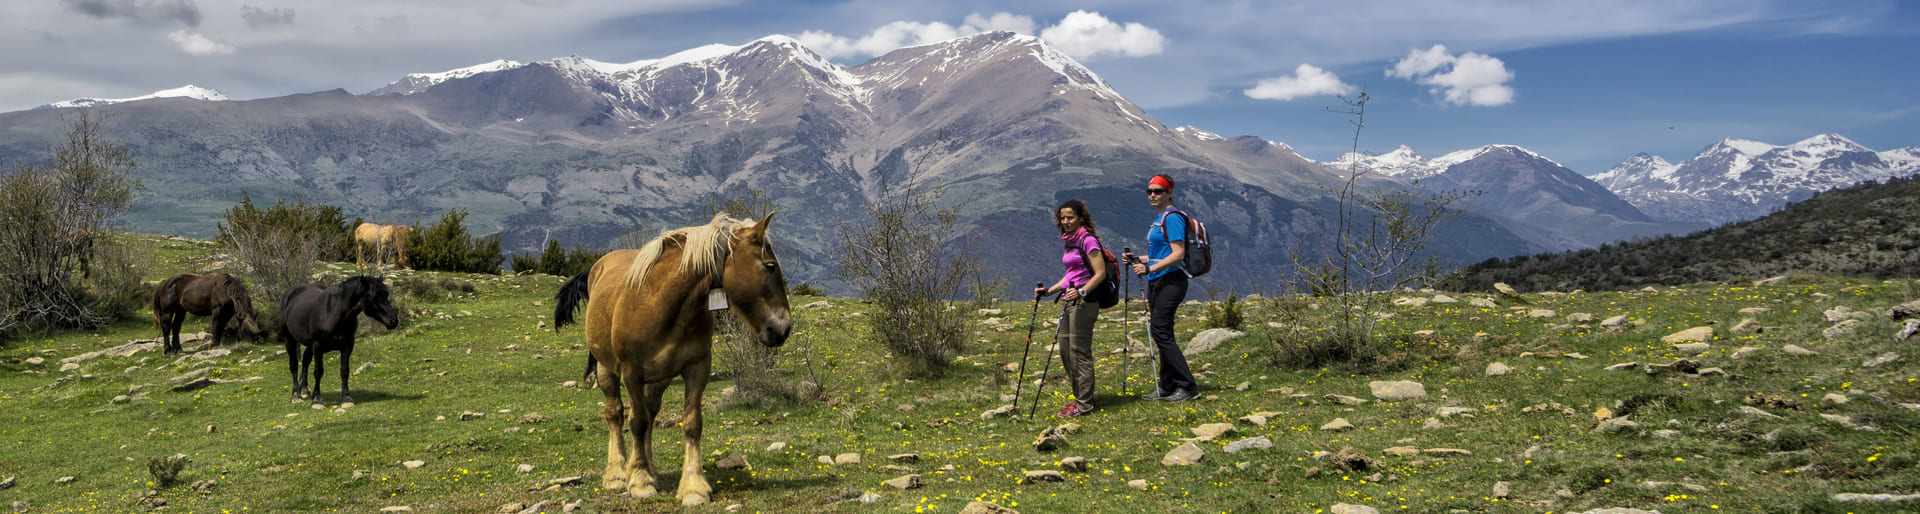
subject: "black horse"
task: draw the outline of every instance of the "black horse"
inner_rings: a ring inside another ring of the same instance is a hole
[[[280,334],[286,346],[293,382],[291,393],[293,401],[308,397],[316,404],[322,403],[319,387],[324,372],[323,353],[338,350],[340,355],[341,404],[352,403],[348,382],[351,355],[359,316],[363,313],[392,330],[399,321],[397,312],[390,302],[388,287],[381,279],[369,276],[354,276],[331,288],[307,283],[298,285],[285,292],[280,303]],[[309,397],[305,372],[310,363],[312,370],[312,391]]]

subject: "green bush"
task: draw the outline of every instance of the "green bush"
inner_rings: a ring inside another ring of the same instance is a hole
[[[309,203],[303,200],[290,203],[284,198],[279,199],[269,208],[261,209],[252,202],[249,193],[243,191],[243,197],[240,203],[228,209],[221,222],[215,224],[218,231],[217,241],[230,249],[243,244],[250,234],[280,233],[301,241],[310,241],[317,253],[313,258],[336,262],[350,260],[353,256],[352,225],[343,215],[340,208],[322,203]]]
[[[819,288],[809,283],[803,283],[789,288],[789,294],[793,296],[825,296],[824,292]]]
[[[563,249],[557,240],[550,239],[545,250],[536,256],[532,254],[514,254],[511,258],[512,269],[516,272],[534,272],[564,277],[571,277],[587,270],[606,253],[587,250],[584,246],[578,244],[572,249]]]
[[[415,270],[498,274],[506,258],[501,251],[501,239],[499,234],[480,237],[471,236],[464,225],[464,220],[468,215],[467,210],[455,208],[442,215],[440,222],[423,230],[416,224],[408,234],[408,255]]]
[[[1224,301],[1216,302],[1207,306],[1205,310],[1202,325],[1208,328],[1224,328],[1239,331],[1243,324],[1243,316],[1238,294],[1230,290]]]

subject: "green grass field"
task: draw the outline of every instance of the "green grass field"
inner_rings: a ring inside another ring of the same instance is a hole
[[[149,510],[153,489],[171,512],[375,511],[403,505],[417,512],[497,512],[504,504],[579,503],[588,511],[819,511],[956,512],[977,499],[1028,512],[1327,512],[1338,503],[1369,505],[1383,512],[1574,512],[1617,506],[1673,512],[1896,512],[1920,509],[1920,503],[1847,503],[1832,499],[1838,493],[1920,493],[1919,412],[1920,376],[1911,342],[1895,342],[1887,307],[1920,298],[1920,283],[1805,276],[1765,286],[1698,284],[1649,292],[1524,295],[1451,294],[1462,303],[1383,307],[1384,371],[1363,376],[1336,369],[1298,371],[1265,365],[1277,311],[1274,298],[1245,302],[1247,334],[1191,358],[1208,399],[1172,405],[1121,396],[1123,373],[1135,394],[1150,386],[1150,365],[1112,352],[1123,338],[1119,307],[1105,312],[1096,343],[1101,412],[1085,417],[1065,448],[1041,454],[1031,444],[1066,398],[1056,357],[1035,421],[980,417],[1015,389],[1005,364],[1020,361],[1032,303],[1003,303],[998,315],[982,314],[974,342],[945,379],[915,381],[889,376],[885,351],[866,334],[859,300],[794,296],[796,326],[779,360],[785,378],[820,382],[822,401],[758,409],[719,400],[727,369],[709,386],[704,450],[714,503],[683,510],[670,494],[639,500],[599,489],[606,439],[598,391],[562,387],[579,376],[586,358],[577,326],[554,332],[549,318],[560,277],[418,274],[403,278],[469,286],[432,299],[397,295],[404,318],[398,329],[363,332],[352,362],[356,406],[340,409],[337,354],[327,355],[323,410],[289,400],[290,375],[279,343],[230,347],[230,356],[168,359],[153,351],[89,359],[63,373],[62,359],[158,336],[150,321],[130,320],[97,331],[31,334],[0,347],[0,479],[15,478],[0,507],[23,501],[33,512]],[[209,267],[216,248],[202,243],[133,235],[148,279]],[[1622,362],[1669,363],[1683,356],[1659,338],[1687,327],[1714,325],[1712,348],[1693,358],[1723,376],[1602,370]],[[1206,456],[1195,466],[1162,466],[1161,457],[1209,423],[1233,423],[1233,432],[1199,444]],[[682,435],[675,427],[656,430],[653,441],[665,491],[678,484]],[[1872,315],[1853,337],[1825,340],[1822,311],[1843,305]],[[1426,398],[1383,403],[1368,392],[1376,379],[1423,383]],[[925,487],[901,491],[881,482],[902,475],[885,457],[915,452]],[[148,470],[149,458],[188,455],[179,484],[160,488]],[[1090,462],[1060,483],[1021,484],[1026,470],[1054,470],[1070,455]],[[1595,410],[1629,413],[1639,427],[1596,433]],[[202,369],[223,383],[177,393],[172,380]],[[1355,471],[1314,455],[1345,448],[1369,458]],[[1200,306],[1186,307],[1179,325],[1182,342],[1201,329]],[[1042,324],[1027,369],[1038,372],[1052,329]],[[1262,435],[1273,447],[1226,454],[1226,444]],[[1599,320],[1625,314],[1638,323],[1617,334],[1600,329]],[[749,469],[717,470],[716,460],[744,454]],[[1738,336],[1729,329],[1748,316],[1767,330]],[[677,417],[680,388],[669,389],[662,417]],[[827,465],[817,458],[860,453],[860,464]],[[1329,393],[1368,399],[1363,405],[1341,405],[1322,398]],[[1391,447],[1465,450],[1392,456]],[[1870,368],[1862,363],[1890,351],[1906,358]],[[1263,426],[1235,420],[1262,411],[1274,413]],[[1328,309],[1316,309],[1303,326],[1325,326]],[[1338,432],[1319,429],[1337,417],[1357,428]],[[1484,375],[1493,361],[1514,369],[1505,377]],[[1804,357],[1781,352],[1790,343],[1819,353]],[[1494,298],[1499,307],[1470,307],[1469,298]],[[206,330],[206,320],[190,317],[185,332]],[[1494,497],[1495,482],[1509,482],[1509,497]],[[1741,413],[1742,406],[1760,409],[1778,418]],[[1528,317],[1536,308],[1556,311],[1551,318]],[[1567,322],[1574,313],[1591,314],[1592,322]],[[1826,414],[1872,429],[1849,428]]]

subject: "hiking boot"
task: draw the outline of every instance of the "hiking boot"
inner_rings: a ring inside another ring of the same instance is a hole
[[[1181,390],[1169,395],[1159,398],[1160,401],[1173,402],[1181,402],[1195,399],[1199,397],[1198,390]]]
[[[1073,401],[1068,403],[1056,416],[1063,419],[1090,414],[1098,409],[1090,404],[1083,404],[1077,401]]]
[[[1152,392],[1143,394],[1139,397],[1146,400],[1155,401],[1161,400],[1170,395],[1173,394],[1162,388],[1156,387]]]

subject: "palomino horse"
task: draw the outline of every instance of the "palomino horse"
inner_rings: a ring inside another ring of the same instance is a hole
[[[240,323],[238,331],[242,340],[252,343],[261,331],[257,324],[249,293],[239,280],[225,273],[203,275],[181,273],[164,280],[155,287],[152,308],[156,325],[162,332],[163,355],[173,355],[181,352],[180,330],[187,314],[212,318],[211,332],[214,346],[219,346],[227,322],[237,317]]]
[[[377,266],[384,261],[386,250],[390,248],[396,254],[398,265],[402,268],[409,268],[406,248],[410,227],[403,225],[381,225],[373,223],[361,223],[354,231],[356,262],[359,267],[365,268],[364,257],[366,249],[372,248]]]
[[[610,490],[624,489],[635,499],[656,495],[657,476],[650,437],[665,389],[676,375],[684,380],[686,389],[683,422],[685,456],[676,497],[686,506],[708,503],[712,488],[704,476],[700,448],[702,425],[701,396],[709,378],[714,314],[709,308],[710,289],[723,289],[728,307],[756,330],[761,343],[774,348],[784,343],[792,324],[784,278],[766,232],[772,214],[758,221],[739,220],[720,214],[707,225],[682,228],[665,233],[640,248],[610,251],[586,271],[570,279],[556,295],[555,328],[573,322],[577,304],[590,298],[584,326],[592,363],[597,363],[597,384],[605,396],[603,411],[609,432],[608,457],[602,486]],[[624,385],[635,408],[628,420],[620,393]],[[628,452],[621,422],[629,422],[634,448]]]
[[[354,345],[359,316],[363,313],[392,330],[398,323],[398,313],[390,301],[388,287],[380,278],[355,275],[332,287],[309,284],[296,285],[282,296],[279,332],[284,342],[294,380],[291,392],[294,401],[307,397],[306,368],[310,365],[313,372],[311,399],[314,404],[322,404],[319,385],[324,375],[324,353],[338,350],[340,355],[341,404],[353,403],[348,384],[350,358]]]

